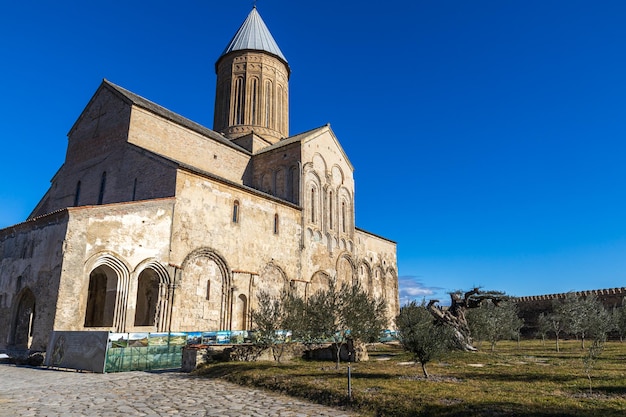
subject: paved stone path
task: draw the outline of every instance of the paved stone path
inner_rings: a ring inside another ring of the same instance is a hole
[[[181,372],[131,372],[104,374],[97,374],[50,370],[42,368],[17,367],[12,365],[0,364],[0,417],[142,417],[231,416],[267,416],[288,417],[323,416],[344,417],[355,416],[344,411],[309,403],[289,397],[243,387],[218,380],[193,377]]]

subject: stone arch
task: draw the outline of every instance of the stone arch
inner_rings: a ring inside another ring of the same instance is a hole
[[[334,250],[337,245],[336,242],[335,238],[329,233],[326,233],[325,236],[327,245],[327,249],[329,253],[333,253]]]
[[[36,312],[36,298],[30,288],[26,287],[19,292],[15,298],[13,315],[9,337],[9,345],[18,349],[31,349]]]
[[[337,165],[333,165],[332,169],[331,170],[331,180],[333,187],[337,187],[343,184],[344,182],[344,174],[342,168]]]
[[[365,260],[361,260],[358,266],[357,271],[358,278],[359,282],[366,291],[371,295],[373,294],[373,290],[372,271],[370,264]]]
[[[372,291],[371,295],[376,298],[384,298],[385,294],[384,293],[384,282],[385,278],[383,269],[379,266],[375,266],[372,271]]]
[[[230,325],[230,319],[232,296],[232,273],[225,260],[218,252],[210,248],[200,248],[190,253],[183,262],[181,278],[177,284],[180,294],[175,301],[178,308],[179,327],[181,331],[192,331],[200,328],[208,330],[227,330]]]
[[[134,326],[152,326],[156,327],[157,331],[166,331],[170,308],[169,307],[171,297],[172,285],[172,280],[166,268],[155,260],[149,260],[142,263],[137,269],[138,273],[137,278]]]
[[[279,167],[273,174],[274,178],[273,182],[274,184],[273,188],[274,190],[274,195],[283,199],[287,197],[287,178],[286,169],[283,167]]]
[[[352,200],[351,193],[345,187],[341,187],[338,192],[339,196],[338,202],[339,222],[339,232],[344,233],[351,234],[353,227],[353,213]]]
[[[259,183],[259,187],[261,191],[266,192],[264,193],[272,194],[272,176],[271,172],[266,172],[261,175]]]
[[[330,275],[324,271],[318,271],[314,273],[305,291],[306,293],[306,298],[308,298],[317,292],[321,290],[327,290],[330,285]]]
[[[323,194],[322,183],[318,175],[314,172],[307,172],[307,178],[303,206],[305,207],[306,219],[309,224],[314,224],[319,228],[323,218],[322,208]]]
[[[325,160],[321,154],[319,153],[315,153],[312,159],[312,163],[313,167],[314,170],[319,173],[325,174],[327,170],[327,164]]]
[[[292,202],[296,203],[300,203],[299,199],[300,187],[300,174],[298,166],[291,166],[288,171],[287,190],[287,199]]]
[[[356,270],[354,262],[350,256],[346,253],[344,253],[338,257],[336,265],[336,272],[337,270],[336,279],[337,289],[340,289],[344,283],[350,286],[354,285],[356,276]]]
[[[114,328],[116,332],[124,332],[126,327],[126,312],[128,301],[128,292],[130,280],[130,270],[127,264],[118,255],[111,252],[104,252],[92,256],[86,263],[86,271],[89,271],[89,277],[87,293],[87,302],[84,325],[86,327],[107,327]]]
[[[289,281],[286,274],[282,268],[271,261],[263,269],[255,280],[253,293],[255,306],[258,301],[257,297],[260,292],[263,291],[267,293],[272,297],[279,297],[282,291],[289,289]]]
[[[392,267],[388,267],[385,272],[384,281],[384,287],[383,296],[387,303],[388,307],[387,311],[388,319],[388,323],[394,323],[394,319],[399,313],[400,306],[399,305],[399,292],[397,274],[396,270]]]
[[[233,310],[233,319],[232,330],[246,330],[249,328],[248,311],[248,299],[245,294],[239,294],[234,301]]]

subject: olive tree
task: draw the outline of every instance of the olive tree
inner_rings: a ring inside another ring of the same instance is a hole
[[[386,310],[386,303],[381,299],[376,299],[368,295],[358,283],[351,285],[344,283],[338,290],[335,284],[331,283],[327,289],[323,289],[315,293],[306,302],[306,321],[303,333],[311,340],[325,341],[331,341],[333,345],[337,362],[337,369],[339,368],[341,348],[350,340],[354,342],[369,342],[377,340],[387,325]]]
[[[569,333],[581,338],[581,348],[585,350],[585,342],[586,338],[590,337],[594,338],[601,337],[613,328],[613,320],[595,294],[588,294],[580,297],[573,293],[568,293],[564,299],[557,303],[556,308],[564,320],[565,330]]]
[[[426,367],[428,362],[451,349],[455,345],[456,339],[452,328],[435,320],[424,303],[419,305],[414,301],[402,307],[396,319],[396,325],[398,332],[399,339],[404,349],[412,354],[415,362],[420,362],[425,379],[429,377]]]
[[[506,339],[518,338],[523,322],[518,316],[517,304],[510,301],[503,301],[497,304],[489,300],[485,300],[481,303],[479,308],[469,310],[467,314],[467,319],[474,339],[479,340],[485,340],[489,342],[491,347],[491,351],[494,351],[496,345],[499,340]]]
[[[623,341],[626,334],[626,297],[624,297],[620,306],[615,308],[613,311],[613,317],[615,329],[618,335],[621,343]]]

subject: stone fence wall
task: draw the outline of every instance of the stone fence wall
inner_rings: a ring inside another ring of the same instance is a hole
[[[563,299],[569,294],[573,294],[579,297],[584,297],[594,295],[600,300],[608,310],[621,305],[623,300],[626,295],[626,287],[592,290],[542,295],[517,297],[513,299],[518,305],[520,315],[524,320],[524,327],[522,330],[523,334],[528,337],[533,337],[536,333],[538,329],[537,320],[541,313],[549,314],[552,310],[552,304],[553,300]]]

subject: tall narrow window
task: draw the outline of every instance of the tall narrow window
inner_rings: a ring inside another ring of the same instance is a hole
[[[275,214],[274,219],[274,234],[279,234],[279,218],[278,214]]]
[[[276,119],[277,117],[276,129],[281,132],[283,131],[283,90],[282,86],[278,86],[277,99],[278,103],[277,104],[277,110]]]
[[[210,299],[211,291],[211,283],[210,278],[208,281],[207,279],[206,296],[206,300],[209,301]]]
[[[342,210],[341,208],[342,214],[342,230],[345,234],[346,230],[346,206],[345,202],[342,202]]]
[[[258,80],[255,78],[252,79],[251,104],[251,117],[250,124],[257,124],[258,106],[259,106],[258,99]]]
[[[330,191],[329,196],[329,227],[331,231],[333,228],[333,195],[332,191]]]
[[[134,180],[132,195],[132,201],[135,201],[136,199],[137,180],[137,178],[136,177]]]
[[[235,86],[235,93],[234,100],[235,98],[234,109],[234,121],[236,125],[243,124],[244,101],[245,93],[245,87],[243,78],[240,77],[236,79]]]
[[[77,186],[76,184],[76,189],[75,194],[73,207],[74,205],[75,207],[79,205],[80,194],[81,188],[81,181],[78,181]]]
[[[315,209],[315,202],[316,198],[315,197],[315,188],[312,188],[311,191],[311,222],[314,223],[315,221],[316,216]]]
[[[103,172],[101,178],[100,190],[99,192],[98,203],[96,204],[100,205],[103,203],[103,199],[106,185],[106,172]]]
[[[233,223],[238,223],[239,221],[239,202],[236,200],[233,205],[232,220]]]
[[[272,89],[272,81],[266,81],[265,86],[265,118],[264,125],[269,128],[270,126],[272,114],[272,98],[273,94]]]

